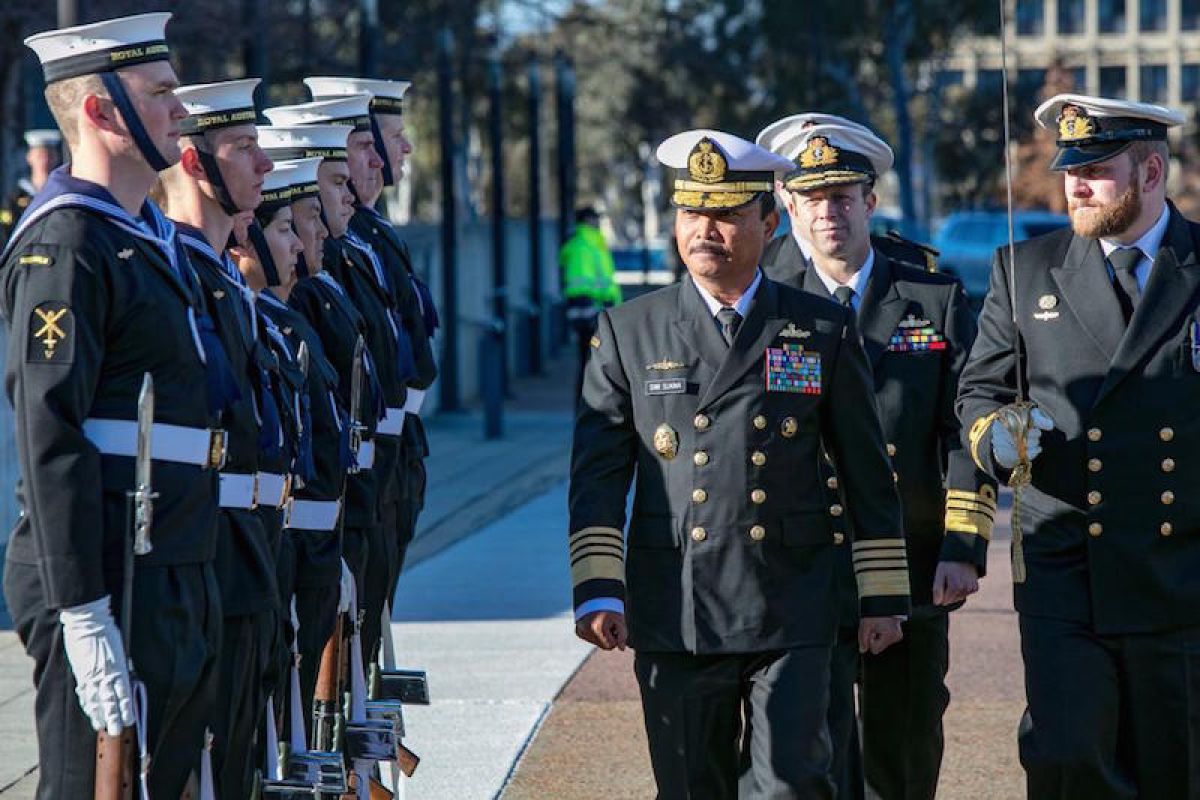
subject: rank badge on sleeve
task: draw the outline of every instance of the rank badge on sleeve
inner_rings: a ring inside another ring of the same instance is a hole
[[[28,323],[26,363],[71,363],[73,359],[74,341],[74,323],[73,314],[69,306],[61,302],[46,302],[35,307],[31,313]]]

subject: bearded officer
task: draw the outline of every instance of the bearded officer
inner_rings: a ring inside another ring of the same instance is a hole
[[[45,183],[51,172],[61,161],[60,151],[62,140],[61,133],[55,129],[33,129],[25,132],[23,137],[26,145],[26,163],[29,168],[29,175],[18,180],[17,186],[0,209],[0,242],[4,242],[34,197]]]
[[[179,159],[178,132],[186,111],[172,92],[177,84],[164,34],[169,14],[156,12],[43,33],[26,40],[44,66],[47,102],[69,146],[70,165],[55,171],[27,210],[2,258],[2,300],[9,338],[6,382],[17,419],[23,513],[6,551],[5,596],[19,636],[35,664],[40,799],[92,797],[97,729],[116,734],[135,721],[124,645],[117,621],[128,526],[127,493],[134,489],[138,394],[146,371],[155,379],[156,411],[152,437],[155,502],[151,553],[135,559],[131,630],[126,631],[148,702],[138,731],[147,735],[150,795],[179,798],[198,762],[211,703],[221,614],[212,564],[216,535],[216,469],[223,457],[221,433],[209,429],[230,400],[228,363],[203,309],[192,271],[176,260],[174,227],[146,197],[158,173]]]
[[[856,640],[857,616],[853,602],[845,603],[832,669],[830,725],[835,747],[835,777],[841,797],[864,797],[863,772],[874,793],[883,798],[934,798],[942,754],[942,717],[950,697],[944,682],[949,665],[948,613],[978,588],[978,577],[984,573],[996,499],[996,483],[975,467],[964,448],[953,406],[960,374],[975,336],[975,324],[958,281],[891,258],[872,246],[869,222],[877,201],[873,185],[893,164],[892,150],[868,129],[857,124],[806,124],[807,120],[784,130],[777,125],[772,140],[778,152],[794,154],[795,167],[783,180],[795,235],[808,244],[809,260],[781,281],[849,306],[856,314],[874,380],[874,405],[880,416],[902,502],[914,612],[904,626],[905,640],[881,654],[860,658]],[[852,566],[845,558],[841,583],[849,600],[855,599]],[[860,672],[861,768],[854,691]],[[831,464],[825,482],[833,494],[842,486]],[[838,515],[833,523],[840,528],[846,516]]]
[[[1018,464],[1016,438],[997,416],[1022,392],[1035,405],[1026,455],[1032,460],[1032,484],[1019,495],[1014,512],[1013,564],[1028,704],[1018,740],[1030,798],[1179,798],[1200,796],[1193,746],[1200,732],[1195,677],[1200,637],[1200,514],[1192,499],[1200,471],[1195,455],[1200,445],[1195,409],[1200,399],[1200,266],[1196,261],[1200,227],[1184,218],[1165,196],[1170,162],[1166,132],[1184,121],[1183,114],[1160,106],[1067,94],[1051,98],[1034,112],[1038,125],[1056,132],[1058,148],[1050,169],[1062,172],[1072,227],[1015,245],[1015,276],[1005,247],[998,251],[976,341],[962,379],[957,408],[979,466],[1005,482]]]
[[[690,274],[681,282],[600,314],[576,424],[570,486],[570,545],[578,635],[608,650],[632,645],[659,796],[833,798],[826,725],[830,650],[836,628],[835,554],[852,543],[833,532],[817,466],[823,438],[844,472],[848,506],[861,539],[853,543],[863,614],[862,645],[878,653],[901,638],[898,616],[909,612],[908,578],[898,501],[877,416],[861,399],[870,392],[871,378],[850,311],[769,279],[758,268],[763,246],[777,223],[772,192],[774,173],[788,169],[791,162],[727,133],[699,130],[676,135],[659,146],[658,157],[674,174],[677,242]],[[636,470],[637,484],[624,559],[625,499]]]

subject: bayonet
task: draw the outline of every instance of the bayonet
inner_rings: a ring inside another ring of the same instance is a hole
[[[153,423],[155,402],[152,376],[147,372],[144,376],[143,384],[139,394],[137,428],[137,442],[135,472],[135,490],[133,495],[134,515],[134,532],[133,553],[138,556],[148,555],[153,548],[150,536],[153,519],[153,502],[157,495],[152,489],[151,432]]]
[[[351,449],[357,458],[365,428],[361,415],[361,410],[365,362],[365,342],[361,333],[357,338],[354,349],[352,364],[350,402],[350,437]],[[353,471],[358,471],[356,466]]]

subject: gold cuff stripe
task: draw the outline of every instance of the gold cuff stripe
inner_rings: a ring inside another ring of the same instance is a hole
[[[948,500],[946,508],[964,512],[976,512],[985,514],[990,517],[994,517],[996,508],[995,504],[990,502],[976,502],[960,500]]]
[[[624,560],[614,555],[593,554],[585,557],[577,562],[573,563],[571,567],[573,586],[578,586],[588,581],[598,579],[615,580],[624,582]]]
[[[681,180],[675,180],[674,189],[678,191],[736,193],[745,192],[761,192],[773,190],[773,184],[768,181],[752,181],[705,183]]]
[[[984,514],[965,514],[948,510],[945,519],[945,532],[980,536],[990,542],[994,525],[993,519],[989,516]]]
[[[591,526],[578,530],[570,535],[570,544],[573,549],[581,543],[587,541],[594,539],[607,540],[614,540],[619,543],[623,543],[623,534],[619,529],[605,526]]]
[[[997,416],[997,412],[993,412],[977,419],[972,425],[968,435],[972,459],[981,470],[985,470],[985,466],[981,461],[978,451],[979,445],[982,439],[987,432],[992,422]]]
[[[907,572],[897,571],[890,571],[883,573],[863,573],[856,575],[860,598],[884,596],[908,596],[910,592],[909,581]]]

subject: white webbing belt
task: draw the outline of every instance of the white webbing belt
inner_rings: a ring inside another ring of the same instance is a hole
[[[376,433],[378,434],[394,436],[399,436],[402,432],[404,426],[405,416],[405,409],[402,407],[387,407],[385,417],[377,424]]]
[[[427,393],[427,391],[408,387],[404,408],[405,413],[419,416]]]
[[[253,509],[257,507],[257,482],[255,474],[226,473],[219,473],[220,488],[219,503],[222,508]]]
[[[285,523],[285,528],[312,531],[329,532],[336,529],[339,514],[341,505],[340,500],[326,501],[310,500],[294,498],[289,502]]]
[[[259,504],[277,508],[281,508],[286,504],[290,490],[290,482],[287,476],[279,474],[264,472],[257,472],[258,489],[257,496]]]
[[[155,460],[189,464],[202,467],[208,466],[215,432],[208,429],[186,427],[164,423],[153,423],[151,430],[151,458]],[[90,418],[85,420],[82,427],[84,435],[102,454],[136,457],[138,423],[133,420],[123,420]]]

